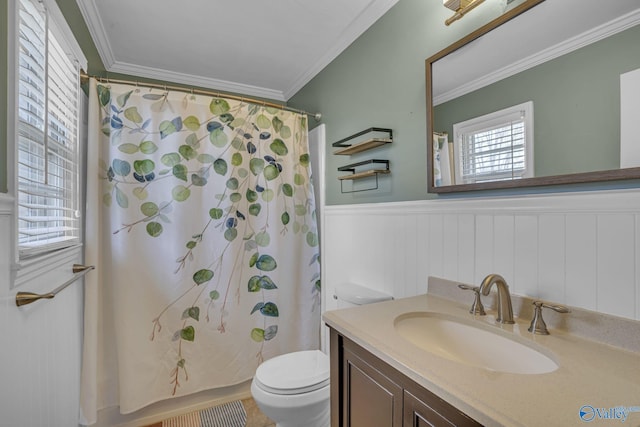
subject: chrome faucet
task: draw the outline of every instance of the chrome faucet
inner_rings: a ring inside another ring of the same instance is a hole
[[[489,295],[492,286],[495,282],[497,289],[497,306],[498,314],[496,319],[498,323],[507,324],[514,324],[513,313],[511,299],[508,286],[504,278],[497,274],[489,274],[482,282],[479,289],[482,294],[486,296]]]

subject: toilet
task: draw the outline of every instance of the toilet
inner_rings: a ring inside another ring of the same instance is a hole
[[[333,298],[337,301],[337,308],[345,308],[385,301],[393,299],[393,297],[385,293],[375,290],[353,283],[344,283],[336,286]]]
[[[320,350],[307,350],[284,354],[265,361],[257,369],[251,385],[251,393],[257,405],[264,414],[276,423],[276,427],[330,427],[330,416],[329,357]],[[335,297],[338,301],[338,307],[343,308],[393,299],[390,295],[375,291],[359,285],[348,283],[336,287]]]

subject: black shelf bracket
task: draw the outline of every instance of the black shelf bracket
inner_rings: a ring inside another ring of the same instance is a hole
[[[337,171],[345,171],[352,172],[352,175],[348,175],[339,177],[341,184],[341,194],[374,190],[379,188],[378,176],[381,174],[390,174],[389,160],[372,159],[368,160],[351,164],[340,167]],[[375,187],[370,187],[363,189],[348,191],[344,191],[344,180],[354,180],[366,178],[371,178],[375,176]],[[369,164],[380,164],[384,165],[384,169],[371,169],[360,172],[356,171],[356,167]]]
[[[349,147],[352,145],[344,143],[348,141],[371,132],[383,132],[388,133],[389,139],[393,139],[392,130],[393,129],[375,127],[371,127],[371,128],[364,130],[345,138],[340,140],[333,143],[332,144],[333,147]]]

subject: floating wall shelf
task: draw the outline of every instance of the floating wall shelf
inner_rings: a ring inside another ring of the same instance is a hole
[[[353,180],[372,176],[376,174],[386,174],[390,173],[388,160],[371,159],[368,160],[343,166],[338,169],[338,171],[349,171],[353,173],[351,175],[347,175],[339,176],[338,179],[343,180]],[[368,164],[381,164],[385,165],[385,169],[370,169],[366,171],[356,172],[356,168],[359,166],[366,165]]]
[[[345,138],[332,144],[333,147],[341,147],[337,150],[333,154],[340,155],[349,155],[372,149],[392,142],[393,140],[392,129],[372,127]],[[355,139],[368,133],[373,133],[375,132],[388,133],[388,138],[375,137],[362,141],[356,142],[352,144],[347,144],[347,142]]]
[[[337,177],[341,183],[341,193],[347,193],[374,190],[378,188],[378,174],[390,174],[389,164],[389,160],[373,159],[350,164],[338,168],[337,171],[348,171],[352,174]],[[371,127],[336,142],[331,145],[340,148],[333,153],[337,155],[351,155],[375,148],[392,142],[393,138],[392,130],[387,128]],[[350,191],[344,191],[343,184],[344,180],[355,180],[375,177],[375,187],[368,188]],[[357,167],[374,164],[373,168],[357,171]],[[358,140],[361,137],[371,133],[371,138]],[[379,137],[381,133],[389,135],[387,137]],[[378,168],[374,165],[384,165],[384,168]],[[354,141],[351,143],[347,142]]]
[[[351,164],[340,167],[337,171],[349,171],[353,174],[340,176],[338,178],[341,182],[341,192],[344,193],[373,190],[378,188],[378,174],[390,174],[389,164],[389,160],[373,159],[368,160]],[[368,188],[360,190],[348,191],[344,191],[343,186],[343,182],[346,180],[355,180],[370,177],[376,177],[376,183],[375,187]],[[364,170],[359,172],[356,169],[357,167],[371,164],[377,165],[378,164],[384,165],[384,169],[377,168]]]

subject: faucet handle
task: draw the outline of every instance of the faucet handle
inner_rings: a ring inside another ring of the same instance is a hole
[[[547,327],[542,316],[542,307],[548,308],[560,313],[569,313],[570,311],[567,307],[560,305],[545,303],[541,301],[534,301],[533,304],[535,306],[534,313],[530,326],[527,330],[535,334],[549,335]]]
[[[471,286],[463,284],[457,284],[460,289],[473,291],[475,296],[474,301],[469,311],[472,314],[477,315],[481,315],[481,316],[486,314],[480,298],[480,288],[476,286]]]
[[[541,307],[549,308],[557,312],[562,313],[570,313],[570,309],[564,306],[560,305],[547,303],[539,301],[533,301],[535,306],[537,302]]]

